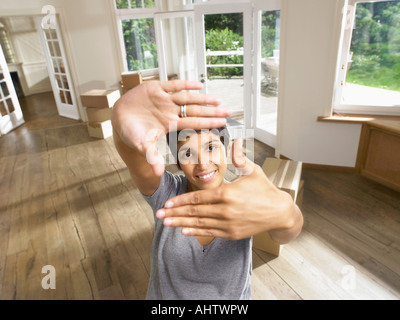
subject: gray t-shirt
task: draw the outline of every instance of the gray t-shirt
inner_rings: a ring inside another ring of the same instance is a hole
[[[151,250],[151,269],[149,285],[146,299],[153,300],[166,299],[170,300],[177,299],[199,300],[212,299],[229,299],[233,300],[244,299],[251,299],[252,243],[252,237],[241,240],[227,240],[220,238],[215,238],[208,246],[202,246],[195,237],[186,236],[181,233],[181,228],[167,227],[163,225],[163,221],[155,217],[155,232]],[[187,192],[187,178],[182,175],[175,175],[165,170],[161,178],[160,186],[152,196],[143,196],[152,208],[154,213],[159,209],[164,207],[165,202],[173,197]]]

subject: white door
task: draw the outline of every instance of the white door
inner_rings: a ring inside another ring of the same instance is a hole
[[[278,106],[279,77],[280,33],[280,0],[262,1],[264,0],[254,0],[254,11],[253,15],[254,27],[254,68],[253,81],[254,91],[253,103],[254,105],[252,117],[255,138],[260,141],[276,149]]]
[[[222,99],[222,106],[228,107],[232,112],[232,120],[231,125],[241,127],[252,128],[251,117],[251,46],[252,38],[251,34],[252,8],[250,2],[245,1],[236,3],[215,3],[209,2],[194,4],[196,39],[196,50],[198,58],[198,68],[199,80],[204,83],[204,92],[210,94],[216,95]],[[223,29],[223,33],[215,34],[212,28],[205,26],[205,20],[207,17],[209,21],[238,21],[237,26],[219,24],[219,33]],[[230,39],[228,44],[223,45],[219,45],[221,42],[209,40],[206,44],[206,32],[210,40],[214,36],[216,37],[225,36]],[[240,41],[236,34],[240,34],[243,38],[243,44]]]
[[[37,29],[40,37],[46,61],[50,80],[59,115],[62,116],[73,119],[80,119],[78,108],[67,62],[60,32],[57,19],[54,20],[55,23],[50,27],[46,24],[42,24],[43,17],[36,17],[36,23]]]
[[[11,77],[8,68],[7,63],[4,56],[3,51],[0,44],[0,134],[7,134],[8,132],[24,123],[24,119]]]
[[[198,80],[198,74],[195,45],[194,20],[194,15],[193,11],[180,11],[176,12],[155,13],[155,29],[160,80],[164,81],[168,80],[168,76],[174,75],[181,80]]]

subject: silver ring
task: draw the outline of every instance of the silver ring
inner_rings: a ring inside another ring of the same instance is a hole
[[[181,105],[180,108],[180,117],[184,118],[187,117],[186,110],[186,105]]]

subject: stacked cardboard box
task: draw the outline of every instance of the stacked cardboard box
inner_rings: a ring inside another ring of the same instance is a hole
[[[102,90],[94,89],[96,90],[91,90],[81,95],[82,104],[86,109],[88,121],[87,125],[90,136],[100,138],[106,138],[112,136],[111,114],[114,104],[120,97],[120,90]]]
[[[302,162],[289,160],[285,160],[274,158],[267,158],[262,167],[263,171],[269,179],[275,186],[284,191],[289,193],[298,206],[301,206],[303,191],[303,187],[304,183],[301,179],[302,166]],[[253,247],[259,249],[277,256],[280,254],[281,245],[278,244],[272,241],[267,232],[264,232],[253,236]]]

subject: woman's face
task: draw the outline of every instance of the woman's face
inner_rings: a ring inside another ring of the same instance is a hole
[[[224,178],[227,166],[226,155],[224,144],[221,141],[219,136],[209,131],[204,131],[199,133],[195,132],[192,134],[185,140],[178,143],[178,157],[180,165],[188,180],[188,190],[191,191],[216,188],[220,186],[224,183]]]

